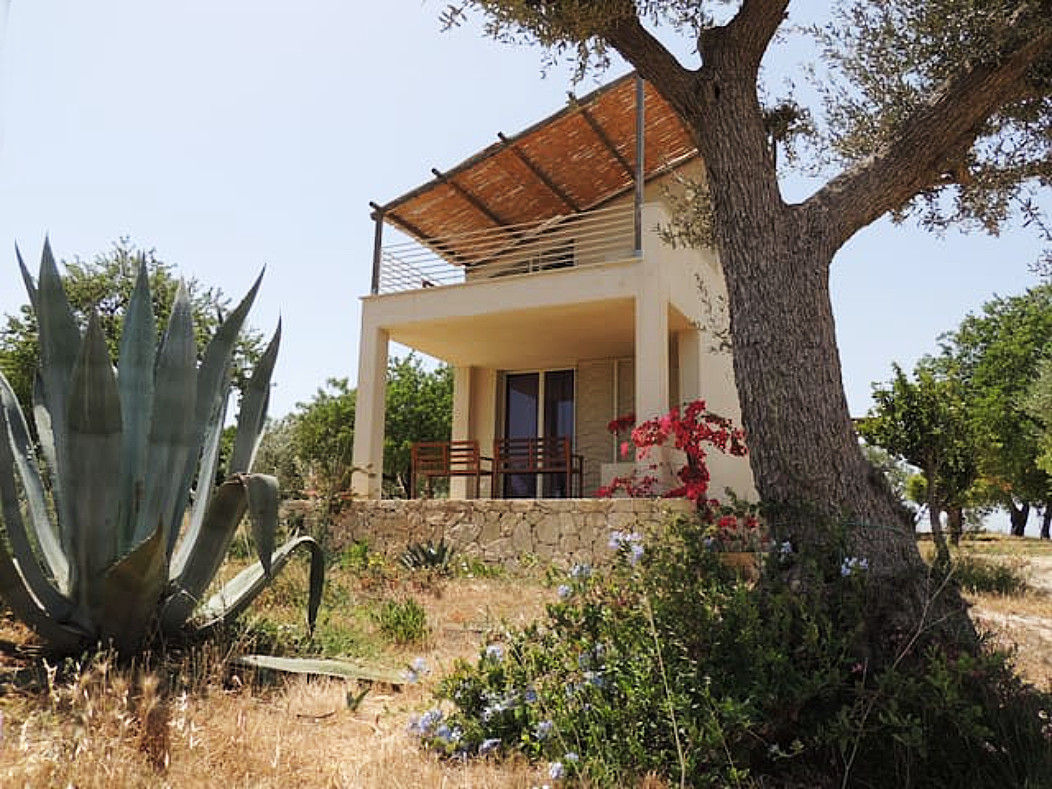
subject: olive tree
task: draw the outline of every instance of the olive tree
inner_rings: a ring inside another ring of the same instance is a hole
[[[1020,208],[1031,222],[1040,222],[1031,195],[1052,180],[1052,2],[1048,0],[841,0],[819,28],[816,73],[823,99],[807,109],[803,93],[766,107],[759,96],[776,92],[762,81],[761,64],[782,30],[815,22],[805,16],[805,3],[768,0],[459,0],[444,12],[447,25],[480,14],[488,34],[507,42],[540,44],[551,54],[575,57],[581,74],[619,54],[668,100],[693,137],[706,166],[711,233],[726,279],[734,369],[757,489],[766,502],[797,513],[801,504],[831,517],[794,517],[776,525],[806,547],[825,539],[822,524],[834,519],[851,524],[854,549],[867,556],[873,578],[882,579],[890,610],[921,610],[924,587],[902,579],[923,577],[923,566],[901,506],[859,450],[844,393],[830,294],[830,266],[837,251],[860,230],[885,215],[915,216],[932,228],[960,222],[994,232]],[[776,146],[810,116],[833,171],[829,180],[803,201],[791,203],[782,198]],[[662,39],[682,35],[696,52],[696,62],[685,64]],[[898,620],[890,629],[913,627]]]

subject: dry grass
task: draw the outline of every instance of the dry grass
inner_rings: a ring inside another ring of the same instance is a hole
[[[530,578],[461,578],[422,584],[389,576],[361,584],[336,572],[331,594],[356,609],[386,597],[412,595],[426,608],[433,635],[426,644],[400,650],[380,643],[367,618],[346,610],[330,611],[330,629],[350,622],[370,644],[363,650],[387,665],[403,665],[422,655],[434,669],[419,685],[373,687],[356,710],[348,708],[347,693],[359,690],[355,682],[295,678],[272,685],[258,685],[251,677],[229,671],[229,644],[210,647],[210,653],[151,671],[117,670],[103,657],[78,670],[51,674],[49,679],[21,692],[9,686],[0,698],[0,786],[155,787],[239,786],[252,787],[530,787],[545,783],[539,768],[521,761],[456,763],[443,762],[419,750],[405,731],[409,716],[427,707],[436,678],[457,658],[474,656],[485,633],[503,623],[522,624],[541,613],[552,593]],[[265,615],[291,622],[301,617],[306,578],[295,572],[263,600]],[[15,623],[0,625],[0,639],[22,644],[29,636]],[[162,691],[164,679],[187,690]]]
[[[966,594],[973,618],[981,629],[989,634],[995,644],[1013,651],[1015,666],[1022,676],[1043,690],[1052,691],[1052,545],[1051,541],[1000,535],[983,535],[981,539],[970,539],[962,542],[961,553],[1006,565],[1021,573],[1027,580],[1027,587],[1020,595],[991,594]]]
[[[521,761],[445,763],[418,749],[404,730],[410,716],[429,706],[434,682],[459,658],[473,658],[487,632],[528,622],[540,615],[553,593],[537,580],[539,573],[497,578],[424,579],[388,573],[336,571],[330,575],[324,610],[329,652],[347,642],[351,654],[399,667],[422,655],[433,670],[419,685],[373,687],[356,710],[347,707],[347,693],[359,690],[354,682],[297,678],[268,685],[229,669],[229,654],[251,645],[217,643],[182,661],[149,671],[117,670],[103,657],[78,671],[52,672],[49,679],[18,691],[8,684],[0,694],[0,786],[275,787],[533,787],[547,782],[543,769]],[[1028,565],[1030,587],[1021,595],[970,595],[974,616],[1002,645],[1018,645],[1017,664],[1024,676],[1044,689],[1052,689],[1052,546],[1038,541],[1005,538],[968,543],[964,549],[993,560]],[[382,600],[412,596],[425,608],[432,633],[426,643],[400,649],[382,641],[367,612]],[[261,599],[260,619],[299,639],[306,580],[303,569],[295,569]],[[0,618],[0,641],[21,645],[29,634],[16,623]],[[0,651],[0,672],[16,669],[21,662]]]

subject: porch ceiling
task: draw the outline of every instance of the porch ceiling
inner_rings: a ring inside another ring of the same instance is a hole
[[[449,237],[503,228],[542,221],[595,208],[632,188],[636,158],[635,121],[635,76],[633,72],[581,98],[572,97],[568,106],[513,137],[497,136],[500,140],[444,173],[433,170],[436,178],[382,206],[375,206],[385,219],[427,246],[442,238],[442,251],[455,261],[459,250]],[[649,83],[645,83],[645,133],[644,156],[645,177],[649,180],[698,156],[694,142],[672,108]]]
[[[475,366],[506,370],[549,368],[574,365],[582,360],[633,356],[634,350],[635,316],[633,298],[623,298],[554,307],[502,312],[465,317],[445,318],[398,325],[389,329],[392,340],[458,366]],[[678,331],[689,326],[686,320],[675,308],[670,308],[669,331]]]

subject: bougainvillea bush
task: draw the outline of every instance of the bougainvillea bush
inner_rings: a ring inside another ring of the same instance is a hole
[[[628,457],[634,445],[639,461],[651,458],[656,448],[665,447],[682,451],[686,461],[675,473],[678,484],[659,494],[671,498],[686,498],[696,503],[701,510],[709,503],[709,488],[710,476],[706,462],[707,452],[713,449],[736,456],[743,456],[747,453],[744,432],[727,419],[708,411],[704,400],[695,400],[681,409],[675,408],[664,415],[635,424],[635,414],[628,414],[608,423],[608,431],[619,437],[627,435],[620,443],[621,457]],[[658,478],[653,474],[641,474],[637,473],[615,478],[610,485],[601,487],[598,492],[599,497],[609,497],[620,493],[632,497],[648,497],[658,495]],[[649,465],[650,470],[656,471],[658,466],[656,462]]]
[[[664,415],[636,424],[635,415],[630,413],[610,422],[606,428],[619,439],[621,455],[628,458],[634,451],[642,466],[652,472],[658,472],[658,462],[652,462],[654,451],[662,446],[683,452],[684,462],[675,472],[676,485],[659,492],[657,473],[640,473],[639,467],[631,474],[614,478],[609,485],[600,487],[596,493],[600,498],[612,496],[685,498],[695,503],[700,519],[707,524],[705,543],[709,549],[730,552],[762,552],[770,548],[770,538],[761,518],[758,505],[738,499],[732,492],[726,491],[727,501],[712,497],[709,490],[710,475],[706,461],[709,452],[713,450],[737,456],[747,455],[744,432],[727,419],[709,412],[704,400],[694,400],[682,409],[676,408]]]
[[[632,786],[651,773],[674,786],[809,786],[968,787],[1052,785],[1052,752],[1047,731],[1049,698],[1021,687],[1000,655],[949,655],[922,637],[892,665],[873,665],[858,645],[868,572],[864,560],[831,545],[826,556],[808,557],[772,545],[761,584],[745,584],[706,543],[708,524],[682,517],[654,537],[615,531],[609,544],[620,560],[604,569],[579,566],[553,577],[558,597],[543,620],[518,631],[492,633],[475,663],[461,662],[439,684],[434,707],[411,721],[410,732],[428,749],[452,759],[497,758],[517,753],[546,765],[551,781],[601,786]]]

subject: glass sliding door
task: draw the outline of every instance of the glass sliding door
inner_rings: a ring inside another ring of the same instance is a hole
[[[504,438],[568,437],[572,442],[574,434],[574,370],[555,370],[546,372],[513,373],[505,376]],[[506,498],[535,498],[538,494],[538,474],[511,474],[504,475],[503,494]],[[566,478],[558,475],[543,475],[543,485],[541,492],[544,497],[566,497]]]
[[[538,436],[539,375],[535,372],[506,375],[505,425],[504,438],[529,438]],[[505,474],[503,480],[504,489],[503,494],[505,498],[536,498],[536,474]]]
[[[574,432],[574,370],[560,370],[545,372],[543,390],[544,405],[543,414],[544,437],[568,437],[572,443]],[[568,496],[566,476],[549,474],[543,477],[543,496],[547,498],[564,498]]]

